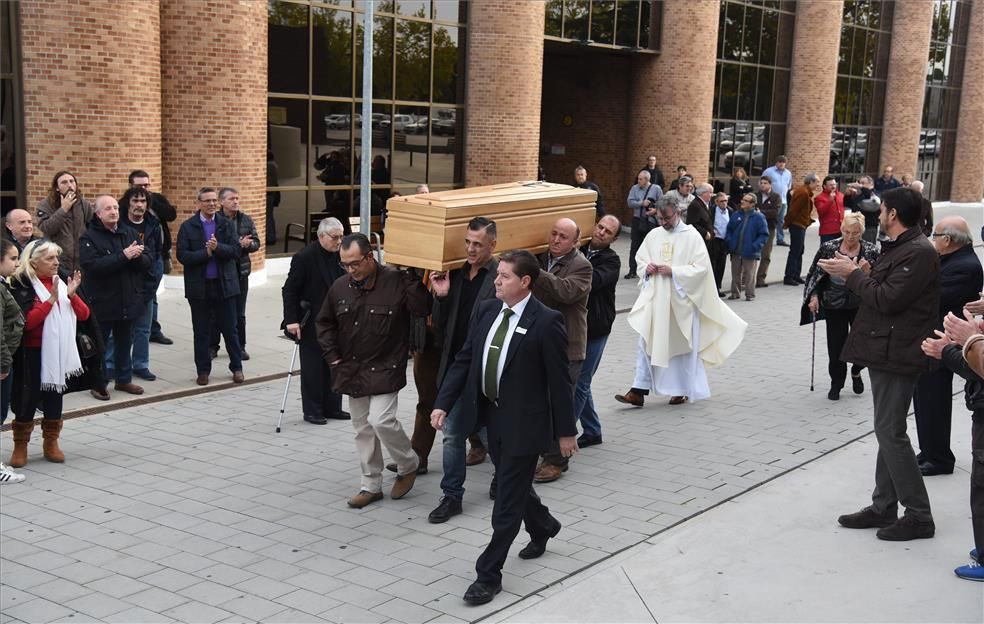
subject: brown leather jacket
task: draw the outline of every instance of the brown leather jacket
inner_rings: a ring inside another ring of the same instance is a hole
[[[792,196],[784,222],[783,227],[788,228],[791,224],[805,229],[811,225],[813,219],[812,215],[814,211],[813,196],[811,191],[808,185],[802,184],[793,191]]]
[[[329,290],[316,321],[318,339],[326,363],[339,362],[331,368],[332,391],[354,397],[386,394],[398,391],[406,385],[406,371],[409,349],[411,317],[426,317],[431,311],[431,297],[421,280],[391,267],[380,265],[371,281],[362,287],[353,286],[351,279],[344,276],[335,281]]]

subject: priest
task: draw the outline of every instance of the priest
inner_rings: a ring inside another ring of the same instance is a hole
[[[629,392],[614,397],[620,402],[642,407],[644,398],[650,391],[670,397],[671,406],[707,398],[710,394],[705,367],[722,364],[741,343],[747,326],[719,297],[704,240],[694,228],[682,221],[679,203],[665,198],[656,203],[656,217],[661,227],[651,229],[636,254],[638,267],[646,269],[640,283],[640,293],[628,317],[629,325],[640,335],[634,383]]]

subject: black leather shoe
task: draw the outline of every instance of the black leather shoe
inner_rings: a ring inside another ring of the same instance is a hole
[[[547,536],[540,537],[531,539],[530,543],[517,554],[522,559],[534,559],[539,557],[545,553],[547,541],[551,538],[555,537],[559,532],[561,528],[561,524],[558,520],[554,519],[554,524]]]
[[[637,274],[633,272],[628,272],[624,277],[624,279],[636,279],[638,278]]]
[[[831,388],[828,392],[828,399],[834,401],[839,400],[840,396],[840,388]]]
[[[798,284],[803,285],[806,283],[804,279],[801,277],[796,277],[795,280],[796,280]]]
[[[855,394],[862,394],[864,391],[864,384],[863,379],[860,374],[856,376],[852,375],[852,389]]]
[[[436,508],[429,514],[428,518],[429,522],[437,524],[446,522],[452,517],[462,513],[462,505],[460,500],[449,496],[443,496],[437,508]]]
[[[325,417],[329,419],[346,420],[351,420],[351,416],[349,412],[345,411],[341,411],[336,414]]]
[[[790,246],[789,243],[788,243],[784,241],[777,241],[776,244],[778,246],[784,247],[788,247]]]
[[[948,467],[929,461],[924,461],[918,465],[922,475],[926,477],[930,476],[947,475],[953,473],[953,467]]]
[[[173,345],[174,341],[168,337],[161,333],[150,336],[149,341],[155,343],[163,345]]]
[[[926,539],[934,537],[935,533],[935,525],[933,520],[919,520],[909,515],[903,515],[892,524],[886,527],[879,529],[876,534],[877,538],[888,541],[908,541],[916,539]]]
[[[769,284],[764,282],[762,282],[756,284],[756,288],[765,288],[769,287]]]
[[[577,439],[577,443],[579,448],[585,448],[591,446],[598,445],[602,444],[602,436],[591,436],[584,434]]]
[[[250,360],[250,355],[245,350],[241,350],[241,360],[246,361]]]
[[[857,512],[850,514],[846,514],[838,517],[838,523],[846,528],[855,529],[882,528],[894,525],[898,519],[897,512],[897,508],[888,509],[884,514],[878,514],[870,505]]]
[[[496,500],[497,480],[494,473],[490,484],[489,495],[490,500]]]
[[[488,603],[492,601],[496,594],[500,593],[502,589],[501,583],[494,585],[487,584],[476,581],[467,589],[463,597],[464,601],[471,605],[480,605]]]
[[[796,280],[792,278],[786,277],[783,281],[784,286],[785,285],[794,286],[798,286],[799,282]]]
[[[314,415],[309,415],[305,414],[303,418],[307,422],[313,424],[319,425],[323,425],[327,424],[327,419],[323,417]]]

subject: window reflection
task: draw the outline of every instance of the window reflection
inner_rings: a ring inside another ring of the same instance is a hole
[[[564,31],[563,35],[565,38],[583,41],[588,40],[588,27],[590,4],[588,0],[565,0]]]
[[[463,49],[459,45],[459,31],[457,27],[440,25],[435,25],[433,46],[434,50],[433,89],[433,102],[453,103],[459,100],[458,93],[458,69],[464,67]]]
[[[635,47],[638,42],[639,12],[639,3],[635,0],[618,0],[616,7],[616,45],[628,47]]]
[[[268,90],[273,92],[290,93],[306,93],[308,88],[308,39],[309,7],[278,0],[270,0],[269,5],[268,36]]]
[[[430,23],[404,20],[397,20],[396,25],[397,36],[396,47],[396,99],[424,101],[429,100],[430,82],[430,35],[431,27]]]
[[[592,4],[591,10],[590,39],[596,43],[614,45],[615,15],[615,4],[614,0],[596,0]]]
[[[312,9],[313,30],[313,66],[312,83],[313,93],[320,95],[350,97],[352,93],[352,16],[350,12],[318,8]]]

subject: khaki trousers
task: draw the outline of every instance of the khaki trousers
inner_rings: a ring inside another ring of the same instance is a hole
[[[385,446],[388,453],[397,464],[398,474],[403,475],[415,472],[418,466],[418,456],[412,449],[410,441],[396,417],[398,392],[364,397],[350,397],[349,404],[353,427],[356,433],[355,438],[357,451],[359,455],[362,472],[361,489],[374,493],[380,492],[382,487],[382,473],[384,466],[381,444]]]
[[[740,296],[741,286],[743,285],[747,297],[755,297],[756,280],[755,275],[759,260],[744,258],[737,254],[731,254],[732,281],[731,288],[731,295],[736,297]]]

